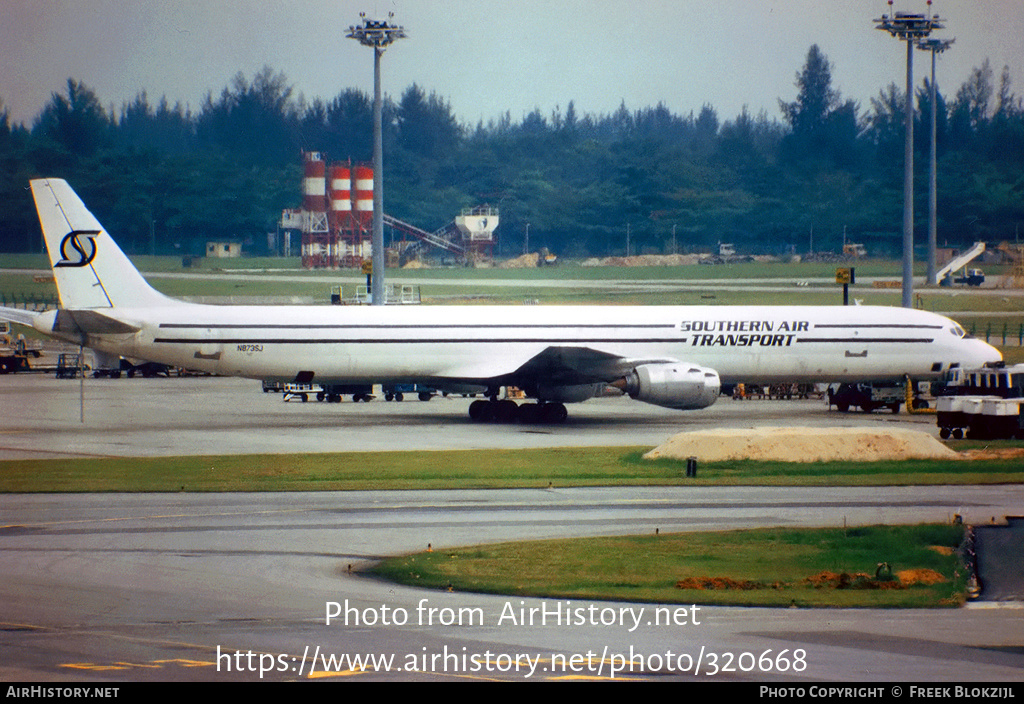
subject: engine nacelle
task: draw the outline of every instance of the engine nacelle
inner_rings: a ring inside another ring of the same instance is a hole
[[[638,366],[621,380],[613,385],[622,389],[633,399],[677,410],[689,410],[706,408],[715,402],[720,392],[720,378],[715,370],[686,363],[663,363]]]

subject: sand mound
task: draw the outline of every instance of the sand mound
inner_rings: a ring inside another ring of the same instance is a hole
[[[581,266],[588,267],[608,266],[627,267],[656,266],[673,266],[694,265],[711,256],[707,254],[671,254],[667,255],[639,255],[627,257],[606,257],[602,258],[592,257],[581,262]]]
[[[832,428],[799,428],[761,427],[748,429],[726,429],[679,433],[644,455],[646,459],[666,458],[681,459],[695,457],[700,461],[720,461],[742,459],[801,462],[840,460],[866,461],[904,459],[958,459],[959,455],[925,432],[904,429]]]
[[[498,264],[498,268],[503,269],[537,268],[540,255],[535,252],[525,254],[513,259],[507,260]]]

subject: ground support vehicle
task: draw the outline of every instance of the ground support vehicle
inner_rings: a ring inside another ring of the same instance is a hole
[[[80,371],[85,372],[86,368],[82,366],[81,355],[77,353],[61,353],[58,358],[58,363],[56,371],[56,378],[61,379],[76,379]]]
[[[386,401],[394,401],[399,402],[403,401],[406,394],[416,394],[420,401],[429,401],[437,393],[435,389],[418,384],[395,384],[397,385],[385,386],[381,389]]]
[[[38,350],[29,350],[19,351],[7,348],[0,348],[0,374],[12,373],[22,371],[31,371],[30,358],[39,358],[40,354]]]
[[[874,383],[844,383],[837,386],[830,386],[827,392],[830,406],[834,405],[841,412],[847,412],[853,407],[858,407],[865,413],[870,413],[880,408],[889,408],[892,413],[898,413],[905,397],[905,389],[901,384],[886,382],[876,382]]]
[[[937,424],[942,439],[967,437],[969,439],[1024,439],[1024,399],[1004,399],[996,397],[975,397],[954,396],[938,398]]]
[[[326,401],[332,403],[341,402],[343,395],[351,394],[354,402],[364,401],[368,402],[374,399],[372,385],[325,385],[309,383],[289,383],[270,380],[262,380],[262,389],[264,393],[282,393],[285,401],[299,400],[305,402],[313,397],[319,402]]]
[[[976,369],[953,369],[948,375],[937,399],[937,422],[941,438],[999,439],[1024,438],[1024,417],[1021,410],[1024,405],[1024,365],[1019,364],[1008,367],[1000,363]]]
[[[20,334],[15,342],[11,340],[10,323],[2,322],[0,326],[0,337],[2,337],[2,346],[0,346],[0,374],[14,373],[20,371],[31,371],[32,369],[29,359],[38,359],[41,355],[41,350],[27,347],[25,338]]]

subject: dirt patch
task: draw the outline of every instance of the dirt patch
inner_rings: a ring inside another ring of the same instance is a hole
[[[926,432],[904,429],[848,428],[800,428],[761,427],[746,429],[724,429],[679,433],[644,455],[646,459],[666,458],[683,459],[694,457],[703,462],[745,459],[791,462],[807,462],[840,460],[867,461],[909,459],[957,459],[962,457]]]
[[[898,579],[881,579],[865,573],[837,573],[825,571],[804,579],[802,583],[819,588],[875,590],[900,589],[909,586]]]
[[[966,459],[975,460],[995,460],[1024,458],[1024,447],[1019,447],[1015,448],[989,448],[969,450],[962,451],[960,454]]]
[[[922,584],[929,585],[948,581],[943,575],[933,570],[927,569],[912,569],[899,571],[895,575],[900,582],[906,586],[910,586],[914,584]]]
[[[676,588],[700,590],[739,590],[743,591],[767,589],[780,589],[796,586],[810,586],[817,589],[841,589],[884,590],[901,589],[917,584],[932,584],[947,581],[942,575],[930,569],[917,569],[898,572],[895,579],[878,578],[865,573],[838,573],[826,571],[804,578],[797,583],[773,582],[762,582],[750,580],[738,580],[727,577],[711,577],[705,576],[687,578],[676,582]]]
[[[750,590],[770,588],[773,585],[749,580],[736,580],[726,577],[709,577],[703,576],[696,578],[687,578],[677,582],[676,588],[683,589],[712,590]]]

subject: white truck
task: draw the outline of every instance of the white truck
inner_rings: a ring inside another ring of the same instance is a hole
[[[1024,438],[1024,364],[1009,366],[1000,363],[970,370],[955,368],[948,373],[936,400],[937,422],[941,438],[997,439]]]

